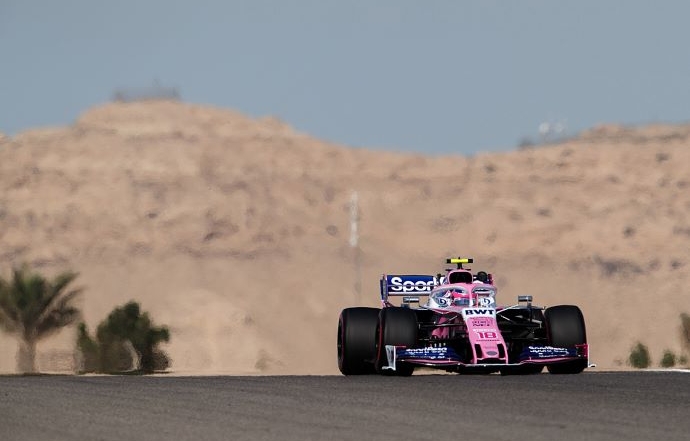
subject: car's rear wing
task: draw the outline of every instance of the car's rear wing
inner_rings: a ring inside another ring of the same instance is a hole
[[[434,286],[439,284],[437,277],[430,275],[389,275],[383,274],[380,280],[381,301],[384,305],[388,304],[388,300],[389,296],[403,296],[403,303],[419,302],[419,295],[428,296]]]

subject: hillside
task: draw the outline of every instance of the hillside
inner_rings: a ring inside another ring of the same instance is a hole
[[[79,283],[87,288],[82,301],[87,323],[93,328],[115,306],[133,298],[139,300],[157,322],[170,325],[173,339],[166,348],[173,360],[173,370],[182,373],[335,373],[335,327],[341,307],[358,304],[376,305],[381,272],[438,272],[445,257],[460,254],[476,258],[475,268],[495,273],[502,303],[511,303],[517,294],[533,294],[537,304],[578,303],[585,313],[594,361],[603,369],[621,369],[632,344],[639,339],[648,344],[656,361],[665,348],[680,352],[679,312],[690,312],[690,297],[684,292],[690,278],[690,126],[598,127],[566,142],[505,153],[436,157],[348,148],[318,141],[272,118],[251,119],[230,110],[162,101],[109,104],[87,111],[72,126],[27,131],[12,138],[0,136],[0,270],[7,276],[12,265],[27,261],[49,274],[68,268],[80,271]],[[73,332],[67,331],[39,345],[41,369],[69,369]],[[362,289],[361,299],[355,292],[357,273],[349,240],[349,203],[354,190],[359,198]],[[14,370],[14,340],[0,335],[0,372]]]

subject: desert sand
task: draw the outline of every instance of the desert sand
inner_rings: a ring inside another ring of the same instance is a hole
[[[647,344],[656,364],[666,349],[682,353],[679,313],[690,312],[690,252],[690,125],[600,126],[558,143],[489,154],[429,156],[351,148],[314,139],[273,118],[252,119],[231,110],[167,101],[110,103],[88,110],[69,127],[42,128],[0,138],[0,272],[7,278],[13,265],[27,262],[49,276],[68,269],[80,272],[76,285],[86,289],[79,302],[91,330],[114,308],[133,298],[159,323],[171,327],[171,341],[163,347],[171,358],[173,374],[336,374],[336,322],[341,308],[358,305],[378,306],[378,279],[382,273],[438,273],[446,257],[462,255],[475,258],[472,268],[494,273],[501,304],[513,304],[518,294],[531,294],[538,305],[578,304],[585,314],[592,358],[598,370],[625,369],[630,348],[637,340]],[[44,371],[74,371],[74,327],[39,342],[39,368]],[[0,373],[14,372],[16,341],[0,333]],[[350,200],[355,191],[359,202],[359,252],[350,246]]]

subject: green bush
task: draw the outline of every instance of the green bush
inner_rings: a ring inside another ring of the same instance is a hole
[[[103,322],[98,326],[95,338],[91,337],[85,324],[80,324],[77,340],[77,347],[81,355],[80,373],[92,372],[107,373],[130,372],[149,374],[153,372],[168,369],[170,362],[168,356],[157,347],[160,343],[169,341],[170,337],[168,328],[164,326],[154,326],[147,312],[142,312],[138,303],[131,301],[121,307],[115,308]]]
[[[664,368],[670,368],[675,366],[677,358],[675,354],[671,351],[667,349],[667,350],[664,351],[662,358],[660,362],[660,366]]]
[[[639,342],[632,348],[629,358],[629,363],[632,367],[640,369],[644,368],[648,368],[651,364],[651,359],[649,351],[646,345]]]

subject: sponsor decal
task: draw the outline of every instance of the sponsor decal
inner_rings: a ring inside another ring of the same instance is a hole
[[[400,293],[417,293],[430,292],[436,283],[434,276],[387,276],[387,281],[386,281],[391,292]]]
[[[462,311],[463,317],[485,316],[490,317],[495,317],[496,311],[492,308],[467,308]]]
[[[549,346],[529,346],[524,349],[520,355],[521,360],[529,358],[534,359],[558,358],[567,357],[577,357],[577,349],[562,348]]]
[[[474,327],[490,327],[494,325],[494,321],[488,318],[478,317],[476,318],[472,318],[471,321],[471,325]]]
[[[566,348],[562,348],[549,346],[527,346],[530,351],[530,352],[537,353],[549,353],[566,354],[566,356],[569,352],[570,351]]]
[[[438,297],[434,299],[436,303],[437,303],[439,307],[446,307],[450,306],[451,302],[451,300],[450,298],[442,297]]]
[[[494,306],[495,303],[493,298],[491,297],[480,297],[479,296],[478,301],[479,306],[487,308]]]
[[[405,349],[406,352],[410,354],[444,354],[448,351],[448,347],[427,347],[423,348],[415,348]]]
[[[455,353],[451,348],[447,347],[427,347],[421,348],[404,349],[398,354],[399,358],[401,356],[421,358],[432,360],[445,359],[449,358],[456,357]]]

